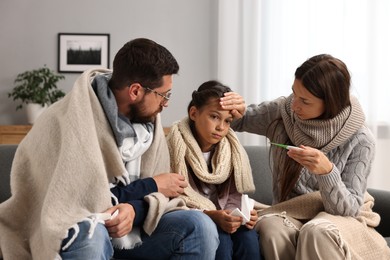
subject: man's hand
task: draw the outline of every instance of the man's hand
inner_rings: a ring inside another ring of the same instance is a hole
[[[105,221],[105,225],[109,233],[110,237],[115,238],[123,237],[124,236],[131,232],[133,226],[133,222],[135,217],[135,212],[133,206],[127,203],[122,203],[108,209],[105,213],[108,213],[112,215],[116,210],[118,210],[118,214],[116,216],[109,220]]]
[[[187,182],[185,180],[184,176],[181,175],[176,173],[166,173],[158,175],[157,175],[153,177],[156,183],[158,188],[158,192],[160,192],[169,198],[170,197],[176,197],[184,193],[184,188],[188,186]]]

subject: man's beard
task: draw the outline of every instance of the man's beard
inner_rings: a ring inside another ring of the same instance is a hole
[[[149,115],[146,115],[144,102],[140,102],[142,103],[135,104],[130,106],[130,121],[134,123],[144,123],[155,122],[155,121],[157,114],[161,112],[162,111],[162,107],[160,105],[159,110],[158,110],[151,114],[149,112]]]

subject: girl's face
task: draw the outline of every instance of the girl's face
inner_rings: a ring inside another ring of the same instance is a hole
[[[312,119],[320,117],[324,113],[325,109],[325,105],[323,100],[311,94],[304,86],[300,80],[296,79],[295,80],[292,88],[293,92],[293,99],[291,107],[292,111],[297,115],[299,119],[304,120]]]
[[[196,133],[196,138],[202,152],[206,152],[210,151],[213,145],[218,143],[222,138],[226,136],[229,130],[233,118],[229,111],[223,110],[220,106],[218,98],[211,98],[207,104],[199,109],[194,106],[190,107],[189,115],[190,119],[194,122]]]

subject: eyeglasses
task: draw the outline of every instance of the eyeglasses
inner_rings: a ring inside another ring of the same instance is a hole
[[[171,96],[171,94],[173,93],[169,92],[165,94],[160,93],[154,90],[147,87],[143,87],[143,85],[142,88],[144,88],[144,89],[154,93],[158,95],[163,98],[162,105],[166,104],[169,100]]]

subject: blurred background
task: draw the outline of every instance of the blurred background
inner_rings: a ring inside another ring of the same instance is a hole
[[[109,56],[110,69],[115,54],[127,41],[140,37],[149,38],[167,47],[178,60],[180,67],[179,75],[175,77],[173,93],[169,106],[162,114],[164,126],[169,126],[186,115],[186,108],[193,90],[206,80],[217,79],[242,95],[248,104],[290,95],[295,69],[309,57],[322,53],[328,53],[344,61],[352,74],[352,93],[358,97],[366,114],[367,122],[377,139],[377,152],[373,170],[369,180],[369,186],[390,190],[390,181],[387,175],[387,149],[390,145],[390,40],[390,1],[384,0],[187,0],[116,0],[112,1],[90,0],[77,1],[35,0],[1,0],[0,8],[0,125],[26,125],[27,121],[24,110],[15,110],[16,104],[8,96],[18,73],[46,66],[57,72],[58,62],[58,33],[105,33],[110,35]],[[238,135],[244,145],[259,145],[267,142],[264,137],[243,133]],[[69,92],[80,73],[60,73],[66,77],[58,85],[60,89]]]

